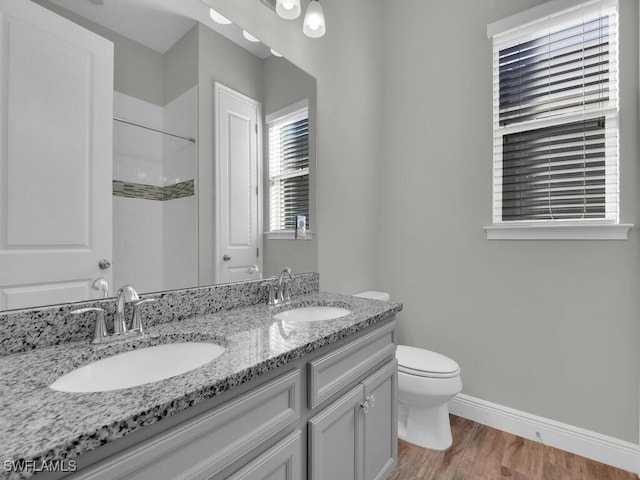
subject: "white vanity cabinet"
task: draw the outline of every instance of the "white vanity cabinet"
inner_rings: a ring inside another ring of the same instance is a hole
[[[309,480],[381,480],[387,478],[395,466],[397,458],[397,425],[396,418],[397,362],[392,360],[346,393],[308,421],[308,444]]]
[[[300,416],[300,396],[301,378],[299,370],[294,370],[240,396],[235,399],[155,436],[86,469],[73,476],[73,480],[112,480],[117,479],[158,480],[163,479],[182,480],[209,479],[254,449],[275,436],[287,427],[296,423]],[[252,476],[238,478],[257,478]]]
[[[397,462],[397,424],[396,419],[397,363],[395,359],[395,320],[391,318],[300,358],[239,387],[237,394],[230,390],[209,404],[191,407],[201,412],[183,421],[179,414],[164,421],[164,429],[153,431],[153,426],[143,428],[115,442],[110,451],[104,447],[79,458],[80,471],[70,476],[74,480],[113,480],[117,479],[154,480],[304,480],[382,480],[388,477]]]

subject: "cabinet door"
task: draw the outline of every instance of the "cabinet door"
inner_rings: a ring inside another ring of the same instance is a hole
[[[301,465],[302,446],[300,429],[296,431],[285,438],[230,477],[227,480],[297,480],[302,478]]]
[[[381,480],[387,478],[396,466],[397,460],[397,361],[394,359],[369,377],[363,382],[365,402],[368,402],[368,409],[363,410],[364,424],[364,480]]]
[[[308,421],[309,451],[308,449],[309,480],[362,480],[363,476],[363,416],[361,412],[363,396],[363,388],[361,384],[353,389]]]

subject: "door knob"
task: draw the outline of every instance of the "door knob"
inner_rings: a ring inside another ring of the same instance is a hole
[[[227,254],[226,254],[223,256],[223,260],[226,262],[231,260],[231,256],[230,256]]]
[[[103,270],[109,269],[111,267],[111,263],[106,259],[101,259],[98,264],[99,268]]]

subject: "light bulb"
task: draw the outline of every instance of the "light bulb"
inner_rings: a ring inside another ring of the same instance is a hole
[[[274,49],[272,47],[270,50],[271,54],[277,57],[283,57],[283,55]]]
[[[210,16],[213,21],[219,24],[227,25],[232,23],[231,21],[216,11],[212,8],[210,8]]]
[[[282,18],[287,19],[295,19],[300,16],[301,12],[300,0],[276,0],[276,11],[278,15]]]
[[[325,20],[322,8],[318,0],[312,0],[309,4],[305,15],[303,29],[304,34],[312,38],[318,38],[323,36],[326,31]]]
[[[260,40],[245,30],[243,30],[243,35],[245,39],[251,42],[258,43],[256,42],[260,42]]]

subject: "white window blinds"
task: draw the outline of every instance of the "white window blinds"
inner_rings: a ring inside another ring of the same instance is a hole
[[[510,222],[604,221],[618,223],[618,50],[617,5],[610,1],[588,3],[493,36],[494,132],[494,223]]]
[[[302,102],[305,106],[294,111],[280,116],[269,116],[267,120],[269,137],[270,223],[271,232],[295,229],[295,216],[298,214],[307,216],[306,224],[308,229],[310,224],[309,213],[309,123],[307,102]]]

